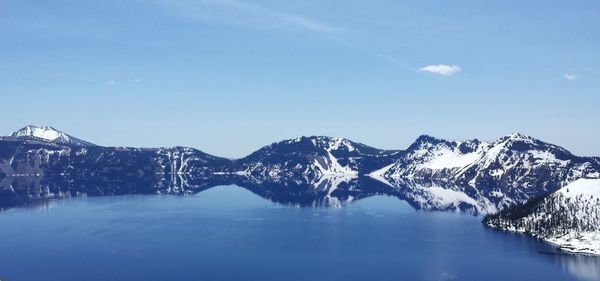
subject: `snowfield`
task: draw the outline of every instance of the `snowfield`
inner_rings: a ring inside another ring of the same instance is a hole
[[[561,194],[568,198],[576,198],[582,196],[587,197],[591,197],[600,198],[600,179],[590,179],[582,178],[560,189],[555,193]]]
[[[48,126],[39,127],[33,126],[28,126],[14,134],[15,137],[30,136],[36,137],[42,139],[50,141],[53,141],[64,135],[64,134]]]
[[[469,165],[473,163],[482,156],[483,152],[481,150],[464,154],[460,153],[459,151],[450,149],[443,147],[434,152],[432,159],[422,165],[423,168],[427,168],[435,170],[455,168],[460,167],[464,167]]]

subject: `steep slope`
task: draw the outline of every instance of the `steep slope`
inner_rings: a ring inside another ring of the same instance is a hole
[[[493,228],[524,233],[544,240],[554,244],[564,251],[600,255],[600,179],[578,179],[543,199],[535,200],[524,205],[512,208],[493,215],[486,216],[483,223]]]

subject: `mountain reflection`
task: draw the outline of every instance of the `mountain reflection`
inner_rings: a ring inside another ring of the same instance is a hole
[[[522,194],[509,194],[477,188],[472,186],[441,182],[400,179],[378,178],[362,176],[329,175],[314,179],[302,177],[297,178],[263,177],[230,174],[226,175],[197,176],[184,174],[172,174],[153,177],[101,177],[91,176],[79,177],[57,176],[31,177],[6,177],[0,180],[0,207],[7,207],[37,204],[51,199],[84,196],[106,196],[128,194],[195,194],[219,185],[237,185],[273,202],[286,205],[302,207],[342,207],[356,200],[376,195],[392,196],[405,201],[418,210],[444,211],[459,211],[477,214],[496,211],[506,206],[511,202],[523,201]]]
[[[6,177],[0,180],[0,208],[23,206],[39,209],[48,209],[68,203],[68,200],[55,200],[60,198],[95,196],[106,196],[130,194],[163,194],[180,195],[200,193],[217,186],[236,185],[275,203],[297,207],[343,207],[357,200],[378,195],[386,195],[405,201],[417,210],[464,212],[474,214],[499,210],[509,201],[517,201],[520,194],[505,194],[501,196],[495,192],[485,192],[483,188],[439,182],[393,179],[381,179],[364,176],[325,176],[317,179],[297,178],[260,178],[243,175],[192,176],[175,174],[166,176],[117,178],[91,177],[72,178],[66,177]],[[569,273],[585,280],[600,280],[600,258],[576,255],[566,255],[550,251],[548,257]]]
[[[558,255],[558,261],[562,268],[571,274],[585,280],[600,280],[600,258],[596,256],[576,255]]]

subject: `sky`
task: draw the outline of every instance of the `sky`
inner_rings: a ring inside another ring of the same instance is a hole
[[[190,146],[223,157],[242,157],[264,145],[284,139],[307,135],[324,135],[342,137],[380,148],[404,149],[421,134],[456,140],[472,139],[493,140],[514,132],[520,132],[562,146],[579,155],[600,155],[600,1],[428,1],[290,0],[286,1],[226,0],[162,0],[50,1],[0,0],[0,94],[4,118],[0,125],[0,135],[6,135],[26,125],[49,125],[72,135],[100,145],[145,147]]]

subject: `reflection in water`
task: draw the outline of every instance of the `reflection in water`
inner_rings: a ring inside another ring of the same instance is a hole
[[[353,207],[370,206],[366,214],[372,216],[369,220],[377,221],[390,212],[384,205],[394,206],[392,198],[403,200],[415,209],[439,211],[461,211],[475,214],[501,208],[506,202],[511,200],[510,194],[499,195],[485,192],[471,186],[463,186],[447,183],[410,181],[397,179],[384,181],[369,177],[357,176],[329,176],[316,179],[297,178],[291,179],[273,179],[234,175],[203,176],[175,175],[152,178],[91,178],[43,177],[6,177],[0,181],[0,207],[25,206],[44,209],[50,209],[67,201],[50,199],[87,196],[105,196],[125,194],[192,194],[201,193],[216,186],[229,185],[237,185],[261,197],[279,204],[298,207],[342,207],[359,200]],[[567,255],[552,253],[546,257],[570,274],[579,278],[589,280],[600,280],[600,258],[587,256]],[[452,278],[442,267],[439,272],[431,271],[431,278],[437,279]],[[240,221],[259,223],[265,223],[264,216],[235,218]],[[445,235],[435,236],[436,231],[431,231],[429,239],[444,239]],[[147,227],[153,223],[143,223]],[[149,221],[156,220],[152,216]],[[319,225],[318,229],[327,225]],[[376,197],[383,194],[384,198]]]
[[[235,184],[271,201],[285,205],[305,207],[339,207],[344,206],[356,200],[375,195],[386,195],[396,197],[407,202],[416,209],[438,211],[461,211],[476,214],[494,212],[507,206],[512,202],[522,201],[522,193],[508,194],[467,185],[459,185],[454,183],[397,179],[386,179],[364,176],[329,175],[314,179],[302,177],[294,178],[282,178],[258,177],[250,175],[199,175],[172,174],[153,177],[114,176],[110,177],[73,177],[55,176],[35,177],[6,177],[0,180],[0,207],[6,207],[32,204],[50,199],[83,196],[102,196],[126,194],[195,194],[215,186]]]
[[[264,198],[283,205],[303,207],[341,207],[360,199],[376,195],[386,195],[396,197],[407,202],[416,209],[443,211],[463,211],[473,213],[479,213],[496,210],[494,203],[489,199],[479,194],[478,190],[469,186],[462,186],[431,182],[403,181],[398,180],[392,184],[369,177],[343,176],[324,176],[314,180],[303,178],[280,179],[256,178],[251,176],[221,175],[206,177],[197,177],[186,175],[174,175],[165,177],[149,178],[88,178],[45,177],[41,178],[17,177],[5,177],[0,184],[0,206],[4,207],[35,204],[50,199],[83,196],[102,196],[126,194],[195,194],[219,185],[236,184]]]
[[[591,280],[600,280],[600,257],[593,256],[577,255],[558,255],[558,260],[562,268],[571,274],[578,277],[582,279]]]

